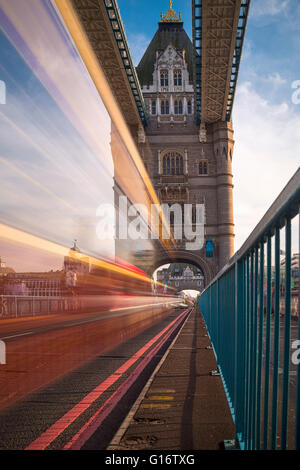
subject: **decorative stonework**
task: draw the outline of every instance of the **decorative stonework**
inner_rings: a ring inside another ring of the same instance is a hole
[[[226,155],[232,155],[233,144],[231,123],[221,121],[216,123],[197,125],[193,115],[188,114],[187,104],[190,99],[194,110],[194,91],[185,62],[185,51],[175,48],[174,29],[172,24],[169,29],[170,33],[168,44],[167,39],[168,27],[160,28],[156,34],[161,34],[165,41],[165,49],[156,51],[153,69],[153,84],[142,88],[144,99],[148,102],[150,114],[146,131],[149,147],[145,145],[145,157],[147,154],[147,162],[151,161],[151,178],[161,203],[174,204],[204,204],[206,217],[205,232],[205,242],[201,250],[191,251],[184,251],[184,240],[176,240],[172,253],[176,261],[185,260],[194,260],[203,271],[206,283],[210,281],[224,265],[233,254],[233,238],[232,179],[231,158],[224,157],[224,148]],[[171,171],[164,174],[164,157],[172,152],[182,156],[184,160],[184,167],[181,175]],[[174,82],[174,73],[177,69],[182,71],[182,81],[176,90]],[[206,240],[211,240],[214,248],[212,256],[208,257],[205,248]],[[160,71],[168,71],[168,81],[161,86]],[[182,114],[175,114],[175,101],[183,103]],[[163,100],[169,102],[168,113],[161,113],[161,104]],[[150,70],[144,70],[143,65],[139,66],[141,77],[148,76]],[[140,64],[150,63],[150,58],[146,54]],[[153,51],[150,47],[149,53],[153,58]],[[152,108],[157,112],[151,113]],[[183,33],[178,31],[177,36]]]

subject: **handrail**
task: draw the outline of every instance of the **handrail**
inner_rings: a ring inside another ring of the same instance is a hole
[[[273,234],[276,226],[280,228],[284,227],[284,217],[286,214],[287,208],[289,208],[289,215],[293,218],[298,212],[300,193],[300,167],[298,169],[282,191],[270,207],[254,229],[238,251],[233,256],[228,262],[217,274],[206,288],[206,289],[211,285],[228,270],[243,256],[251,249],[253,245],[257,244],[265,238],[265,234],[268,233]]]

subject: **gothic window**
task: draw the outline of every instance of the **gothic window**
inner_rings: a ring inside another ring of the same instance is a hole
[[[178,70],[174,71],[174,86],[182,86],[182,74],[181,70]]]
[[[192,114],[192,103],[190,99],[187,104],[188,112],[188,114]]]
[[[156,102],[154,99],[151,104],[151,111],[152,115],[155,115],[156,113]]]
[[[161,100],[161,113],[162,115],[167,114],[169,114],[169,101],[167,100]]]
[[[174,225],[174,213],[172,210],[170,213],[170,225]]]
[[[178,114],[178,102],[179,101],[175,100],[174,105],[174,113],[177,114]]]
[[[166,175],[182,175],[183,173],[183,157],[179,154],[176,152],[169,152],[163,156],[163,174]]]
[[[166,114],[169,114],[169,102],[170,101],[166,100]]]
[[[208,175],[208,161],[206,160],[200,160],[199,163],[199,175]]]
[[[183,105],[181,100],[175,100],[174,107],[174,109],[175,115],[182,114],[183,112]]]
[[[161,87],[168,87],[168,71],[161,71],[160,75],[160,79]]]

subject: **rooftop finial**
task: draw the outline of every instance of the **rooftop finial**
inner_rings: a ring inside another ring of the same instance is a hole
[[[181,22],[181,13],[179,13],[179,15],[176,14],[173,9],[173,1],[171,0],[169,2],[169,11],[165,14],[161,13],[161,22]]]

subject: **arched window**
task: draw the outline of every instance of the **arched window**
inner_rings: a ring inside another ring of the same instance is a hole
[[[210,240],[212,239],[208,239],[206,242],[205,249],[206,247],[206,257],[213,257],[213,250],[214,250],[212,241]]]
[[[183,158],[179,153],[175,152],[169,152],[164,155],[163,160],[163,174],[166,175],[182,175],[183,173]]]
[[[208,173],[208,161],[206,160],[200,160],[199,163],[199,175],[207,175]]]
[[[168,71],[161,71],[160,76],[160,82],[162,87],[168,87]]]
[[[174,86],[182,86],[182,74],[181,70],[178,70],[174,71]]]
[[[192,114],[192,103],[190,99],[187,104],[188,112],[188,114]]]
[[[156,102],[154,99],[151,103],[151,111],[152,115],[155,115],[157,111],[156,110]]]

